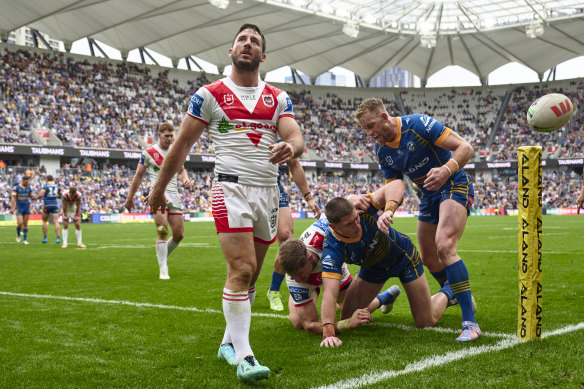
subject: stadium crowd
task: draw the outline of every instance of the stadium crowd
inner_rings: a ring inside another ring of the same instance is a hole
[[[74,184],[82,194],[82,211],[89,214],[98,213],[120,213],[125,200],[135,171],[125,166],[114,164],[92,175],[73,169],[63,169],[55,177],[57,183],[64,190]],[[344,176],[323,173],[314,179],[308,179],[310,189],[321,208],[332,198],[339,196],[343,197],[350,194],[372,192],[382,186],[381,177],[368,178],[350,175]],[[475,190],[474,209],[517,209],[517,176],[495,176],[488,179],[480,174],[475,177]],[[582,186],[581,177],[572,170],[544,171],[543,204],[545,208],[573,207]],[[189,191],[179,187],[185,209],[189,212],[211,212],[211,195],[212,175],[210,171],[189,171],[189,175],[196,183]],[[38,169],[22,168],[5,175],[0,174],[0,214],[8,214],[10,210],[10,192],[23,175],[31,175],[30,185],[36,194],[44,182],[44,174]],[[293,212],[308,211],[306,204],[289,174],[283,172],[282,182],[290,196],[290,207]],[[150,211],[146,200],[149,190],[149,185],[146,179],[136,195],[134,212],[142,213]],[[407,194],[400,209],[418,211],[418,200],[413,191]],[[32,213],[41,213],[42,200],[32,201],[31,208]]]
[[[160,122],[180,123],[189,98],[198,87],[209,82],[204,74],[183,86],[176,80],[170,80],[168,71],[131,63],[81,60],[61,53],[6,49],[0,52],[0,127],[4,128],[0,135],[0,143],[35,143],[30,132],[37,128],[48,129],[66,146],[141,150],[140,137],[150,137]],[[457,131],[475,147],[475,159],[490,154],[492,160],[514,160],[517,146],[528,144],[540,144],[553,153],[557,149],[560,157],[584,156],[581,132],[584,128],[584,82],[572,80],[513,87],[476,87],[445,89],[407,89],[394,94],[394,100],[383,98],[392,115],[423,113],[433,116]],[[295,107],[296,116],[305,137],[306,147],[315,158],[327,160],[361,161],[364,156],[372,156],[374,147],[352,117],[355,108],[364,97],[341,97],[332,92],[318,99],[309,90],[288,91]],[[570,126],[550,134],[534,134],[527,126],[525,116],[526,107],[538,96],[552,92],[560,92],[570,97],[578,110]],[[214,153],[212,145],[205,131],[194,147],[194,153]],[[498,131],[490,138],[498,113],[504,110]],[[512,94],[506,106],[501,107],[507,93]]]

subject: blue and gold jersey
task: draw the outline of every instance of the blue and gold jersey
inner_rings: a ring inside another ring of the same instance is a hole
[[[32,192],[31,186],[23,187],[19,184],[17,184],[13,189],[13,194],[16,194],[16,205],[19,207],[24,206],[28,206],[30,203],[30,195]]]
[[[351,239],[342,237],[329,228],[324,240],[322,256],[322,277],[341,279],[343,262],[364,267],[372,267],[387,271],[395,266],[399,266],[405,256],[413,261],[413,257],[418,256],[416,248],[408,236],[390,228],[388,236],[377,228],[378,211],[380,207],[373,200],[370,208],[364,213],[360,215],[361,236]]]
[[[58,206],[58,201],[61,196],[61,191],[60,187],[53,182],[47,182],[40,188],[45,191],[43,197],[43,201],[45,206]]]
[[[403,175],[406,175],[423,190],[423,184],[429,171],[433,168],[441,166],[451,158],[452,153],[448,150],[439,147],[450,134],[452,130],[442,123],[427,115],[414,114],[401,117],[397,117],[398,133],[395,139],[382,145],[376,142],[375,147],[377,157],[387,183],[395,179],[403,179]],[[461,179],[467,180],[465,173],[461,169],[450,178],[454,181]]]

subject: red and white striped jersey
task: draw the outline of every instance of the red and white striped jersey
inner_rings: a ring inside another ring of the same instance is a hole
[[[276,143],[278,137],[277,124],[281,117],[294,117],[292,103],[287,93],[259,80],[257,87],[240,87],[227,77],[199,89],[191,98],[187,114],[205,123],[214,144],[216,160],[215,165],[215,175],[220,173],[238,176],[241,184],[262,186],[275,185],[278,175],[278,166],[267,161],[272,155],[268,146]]]

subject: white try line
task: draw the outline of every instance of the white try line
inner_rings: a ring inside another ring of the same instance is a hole
[[[407,365],[403,370],[390,370],[373,373],[365,374],[359,377],[340,381],[327,385],[314,388],[312,389],[349,389],[371,385],[395,377],[415,372],[421,372],[430,368],[443,365],[465,358],[487,353],[499,351],[510,348],[523,342],[514,337],[508,337],[492,345],[486,345],[468,348],[440,355],[435,355]],[[571,325],[552,331],[543,333],[542,338],[563,334],[584,329],[584,321],[575,325]]]
[[[151,308],[176,310],[202,313],[223,314],[223,311],[209,308],[204,309],[193,307],[185,307],[170,305],[133,302],[120,300],[106,300],[102,299],[49,295],[31,294],[0,291],[0,295],[29,298],[48,299],[80,302],[93,303],[125,305],[129,306]],[[389,323],[374,323],[370,325],[390,327],[408,331],[413,330],[423,330],[444,333],[459,333],[461,329],[453,329],[437,327],[430,327],[422,329],[412,326]],[[257,317],[262,317],[284,319],[288,319],[288,315],[274,314],[270,313],[252,312],[252,316]],[[504,337],[512,337],[511,335],[505,334],[491,333],[483,332],[483,336]]]

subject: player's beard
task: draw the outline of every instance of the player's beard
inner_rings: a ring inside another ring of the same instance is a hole
[[[253,57],[248,61],[239,60],[239,55],[236,55],[232,57],[232,62],[233,66],[237,68],[239,70],[249,72],[254,71],[258,69],[261,62],[261,58],[259,57]]]

